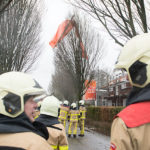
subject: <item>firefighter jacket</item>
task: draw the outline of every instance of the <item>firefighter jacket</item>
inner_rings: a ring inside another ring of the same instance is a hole
[[[68,113],[69,111],[69,107],[67,106],[63,106],[63,104],[60,108],[59,119],[62,120],[67,120]]]
[[[46,125],[50,136],[49,135],[48,143],[52,146],[54,150],[68,150],[68,141],[67,139],[65,130],[63,125],[59,123],[58,118],[42,114],[37,118],[37,121],[39,121]]]
[[[5,150],[10,150],[8,149],[15,150],[52,150],[52,149],[49,145],[46,140],[48,137],[48,132],[46,128],[42,123],[36,122],[35,122],[32,124],[28,118],[23,112],[22,114],[15,118],[11,118],[3,115],[0,115],[0,149]]]
[[[150,136],[150,112],[150,101],[144,101],[146,102],[141,102],[129,105],[117,115],[113,122],[111,130],[111,145],[110,150],[149,150],[150,148],[150,144],[149,140]]]
[[[78,122],[78,117],[79,119],[80,114],[79,110],[75,110],[71,109],[69,112],[70,118],[70,122]]]
[[[79,107],[80,115],[80,119],[81,119],[85,120],[86,116],[86,110],[85,106],[81,106]]]

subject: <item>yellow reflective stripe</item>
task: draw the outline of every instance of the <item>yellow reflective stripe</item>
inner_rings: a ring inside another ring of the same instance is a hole
[[[69,149],[68,145],[64,145],[66,146],[59,146],[59,150],[68,150]]]
[[[72,132],[71,127],[72,129],[72,122],[69,123],[68,134],[71,134]]]
[[[51,147],[55,150],[57,150],[57,145],[51,145]]]
[[[73,130],[73,134],[76,135],[77,133],[77,122],[76,122]]]
[[[73,121],[77,121],[78,120],[78,116],[77,118],[78,114],[71,114],[71,116],[70,120]],[[74,117],[76,118],[73,118]]]
[[[85,119],[85,115],[86,111],[81,111],[83,110],[80,111],[82,114],[80,118],[82,119]]]
[[[33,118],[36,119],[40,116],[38,115]]]
[[[81,119],[85,119],[85,117],[83,116],[81,117],[79,118]]]

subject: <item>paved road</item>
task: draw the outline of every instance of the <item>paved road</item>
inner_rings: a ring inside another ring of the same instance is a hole
[[[69,150],[109,150],[110,137],[97,133],[91,130],[86,129],[85,134],[85,135],[86,136],[82,137],[77,136],[77,138],[68,138],[69,144]]]

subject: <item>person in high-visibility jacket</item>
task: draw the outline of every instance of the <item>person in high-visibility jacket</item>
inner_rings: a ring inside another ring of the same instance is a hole
[[[70,138],[72,133],[72,129],[73,131],[73,137],[76,138],[77,130],[78,123],[78,119],[80,115],[79,110],[77,110],[77,108],[76,103],[72,103],[70,109],[69,113],[70,115],[69,123],[68,134],[69,139]]]
[[[66,126],[66,122],[68,117],[68,113],[70,108],[69,107],[69,103],[66,99],[63,103],[64,104],[60,106],[59,118],[60,124],[61,122],[64,126],[65,128]]]
[[[47,127],[49,134],[49,139],[47,140],[48,142],[54,150],[68,150],[68,141],[66,135],[65,129],[63,125],[58,121],[58,111],[60,103],[58,99],[56,97],[52,96],[47,96],[42,102],[40,111],[40,115],[36,120],[36,121],[41,122]]]
[[[83,137],[84,135],[84,129],[85,123],[86,113],[86,109],[84,104],[85,104],[84,100],[80,100],[79,103],[80,108],[79,106],[80,115],[79,124],[80,128],[80,132],[79,136]]]

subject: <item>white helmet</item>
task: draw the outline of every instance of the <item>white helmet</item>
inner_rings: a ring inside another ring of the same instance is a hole
[[[64,103],[61,101],[59,101],[60,105],[62,105]]]
[[[30,75],[20,72],[6,72],[8,73],[1,74],[0,77],[0,114],[2,114],[13,118],[18,116],[19,115],[23,112],[24,112],[24,107],[25,99],[28,100],[27,96],[28,97],[33,96],[38,96],[45,93],[45,92],[40,86]]]
[[[80,100],[79,103],[80,105],[84,105],[85,104],[84,100]]]
[[[68,106],[69,104],[70,103],[66,100],[62,103]]]
[[[116,68],[121,68],[126,70],[128,74],[129,79],[131,84],[136,87],[145,87],[149,82],[150,84],[150,33],[143,33],[145,34],[138,35],[129,40],[122,50],[118,60],[118,63],[116,64]]]
[[[72,108],[76,108],[77,107],[76,103],[72,103],[71,106]]]
[[[53,96],[49,96],[45,98],[42,102],[41,109],[40,110],[40,114],[43,114],[55,117],[58,117],[58,111],[60,104],[59,100],[57,98]]]

